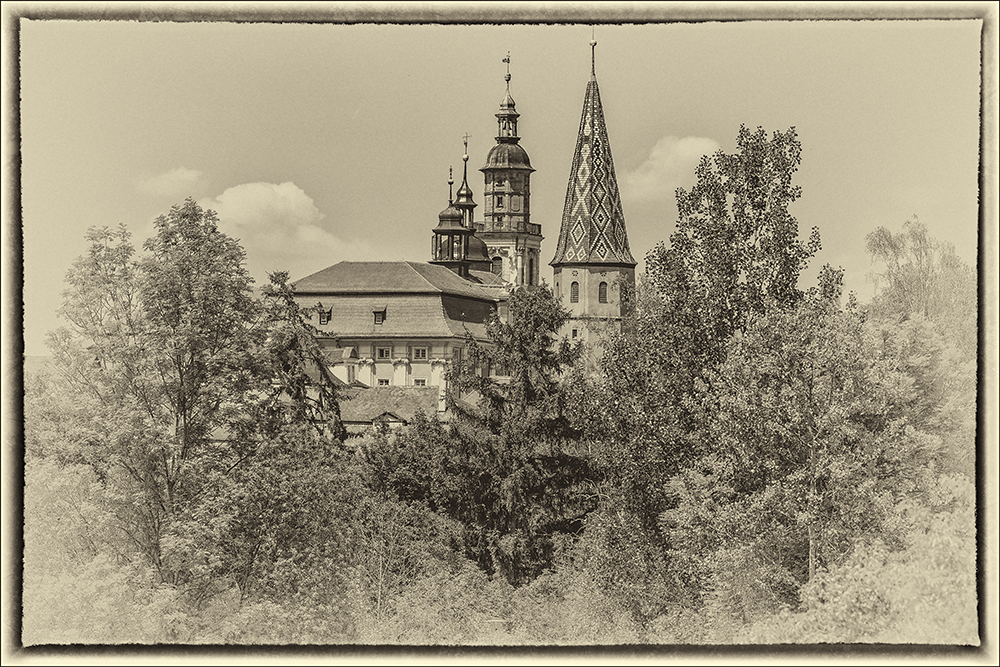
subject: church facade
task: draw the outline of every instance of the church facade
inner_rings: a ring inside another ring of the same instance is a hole
[[[449,205],[438,215],[438,225],[432,229],[429,262],[342,262],[294,282],[296,302],[307,311],[332,362],[333,375],[346,384],[369,387],[437,387],[446,390],[446,366],[467,355],[467,336],[487,343],[485,323],[495,312],[503,316],[510,289],[540,284],[541,225],[531,221],[531,163],[518,135],[515,102],[510,94],[509,56],[505,96],[496,115],[499,132],[481,170],[484,180],[483,220],[475,220],[476,205],[468,180],[468,147],[466,142],[461,186],[452,194],[453,179],[449,177]],[[635,265],[629,247],[594,68],[593,41],[592,66],[571,171],[553,266],[555,295],[572,315],[562,335],[596,345],[602,330],[621,322],[625,306],[623,297],[633,289]]]

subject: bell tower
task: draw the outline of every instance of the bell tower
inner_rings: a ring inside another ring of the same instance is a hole
[[[595,345],[606,325],[619,326],[627,305],[625,301],[634,291],[636,261],[630,252],[625,223],[595,71],[595,40],[591,40],[592,70],[586,91],[582,114],[563,211],[556,252],[552,261],[555,293],[560,303],[572,313],[562,333],[572,340],[588,340]]]
[[[510,53],[502,60],[508,66],[505,78],[507,89],[497,114],[498,124],[497,144],[488,153],[485,166],[479,170],[484,173],[485,183],[484,221],[477,224],[477,236],[487,244],[493,272],[501,276],[505,282],[515,286],[539,284],[539,256],[542,237],[541,226],[530,222],[530,178],[533,171],[526,151],[519,144],[517,125],[519,116],[510,92]]]

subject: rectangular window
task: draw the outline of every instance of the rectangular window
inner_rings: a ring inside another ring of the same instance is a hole
[[[427,348],[423,347],[417,347],[413,349],[413,360],[427,360]]]
[[[501,195],[497,195],[496,198],[495,207],[496,209],[500,209],[504,208],[503,200],[503,196]]]
[[[386,318],[386,310],[378,310],[373,312],[374,318],[374,325],[382,325]]]
[[[573,339],[577,338],[578,334],[578,330],[574,328],[571,332],[571,336]]]
[[[389,386],[389,379],[378,379],[377,381],[377,385],[380,386]]]
[[[378,347],[376,354],[376,358],[380,360],[384,360],[391,359],[391,348],[387,347]]]
[[[420,378],[415,378],[413,381],[414,386],[421,387],[425,387],[426,385],[426,379]]]

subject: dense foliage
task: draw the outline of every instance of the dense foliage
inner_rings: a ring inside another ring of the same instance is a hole
[[[486,324],[490,345],[482,346],[469,336],[469,362],[454,368],[450,379],[455,389],[451,409],[457,418],[451,427],[420,418],[410,431],[369,453],[369,462],[378,471],[380,491],[399,499],[418,502],[461,523],[465,554],[476,561],[488,575],[499,574],[515,585],[529,582],[552,564],[562,542],[581,528],[582,519],[595,505],[586,487],[595,475],[589,459],[573,449],[580,436],[573,419],[573,400],[563,376],[579,358],[579,349],[556,337],[567,316],[546,287],[518,288],[510,295],[507,320],[495,316]],[[488,368],[500,370],[502,376],[482,372]]]
[[[513,290],[505,316],[487,322],[488,345],[469,338],[470,355],[449,370],[448,420],[421,415],[405,428],[347,439],[328,362],[283,273],[255,293],[238,243],[219,232],[215,215],[189,200],[158,220],[139,257],[125,228],[90,231],[88,252],[70,269],[62,314],[68,326],[50,335],[51,369],[25,378],[24,643],[111,643],[636,644],[888,642],[978,644],[975,567],[976,289],[974,273],[914,220],[897,233],[879,227],[868,238],[879,290],[867,305],[841,295],[841,272],[825,266],[815,287],[802,285],[800,275],[820,246],[817,230],[803,243],[790,208],[801,192],[792,180],[802,154],[796,133],[740,129],[736,151],[704,158],[692,189],[677,191],[679,218],[670,242],[653,248],[623,324],[603,341],[604,358],[597,370],[560,334],[568,316],[545,286]]]

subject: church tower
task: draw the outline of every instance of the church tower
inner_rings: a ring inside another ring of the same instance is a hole
[[[560,302],[571,314],[563,333],[573,340],[589,339],[596,344],[605,326],[620,326],[628,298],[634,287],[636,262],[630,252],[622,209],[595,71],[595,49],[597,42],[592,39],[592,71],[587,87],[562,217],[556,252],[552,261],[555,293]]]
[[[498,120],[497,144],[488,153],[485,166],[481,170],[485,178],[485,190],[484,221],[476,225],[478,237],[486,243],[492,264],[492,271],[506,282],[516,286],[539,284],[539,260],[542,237],[541,226],[530,222],[530,176],[533,171],[527,153],[519,144],[517,129],[518,114],[510,90],[509,53],[504,61],[507,65],[506,81],[507,91],[496,116]]]

